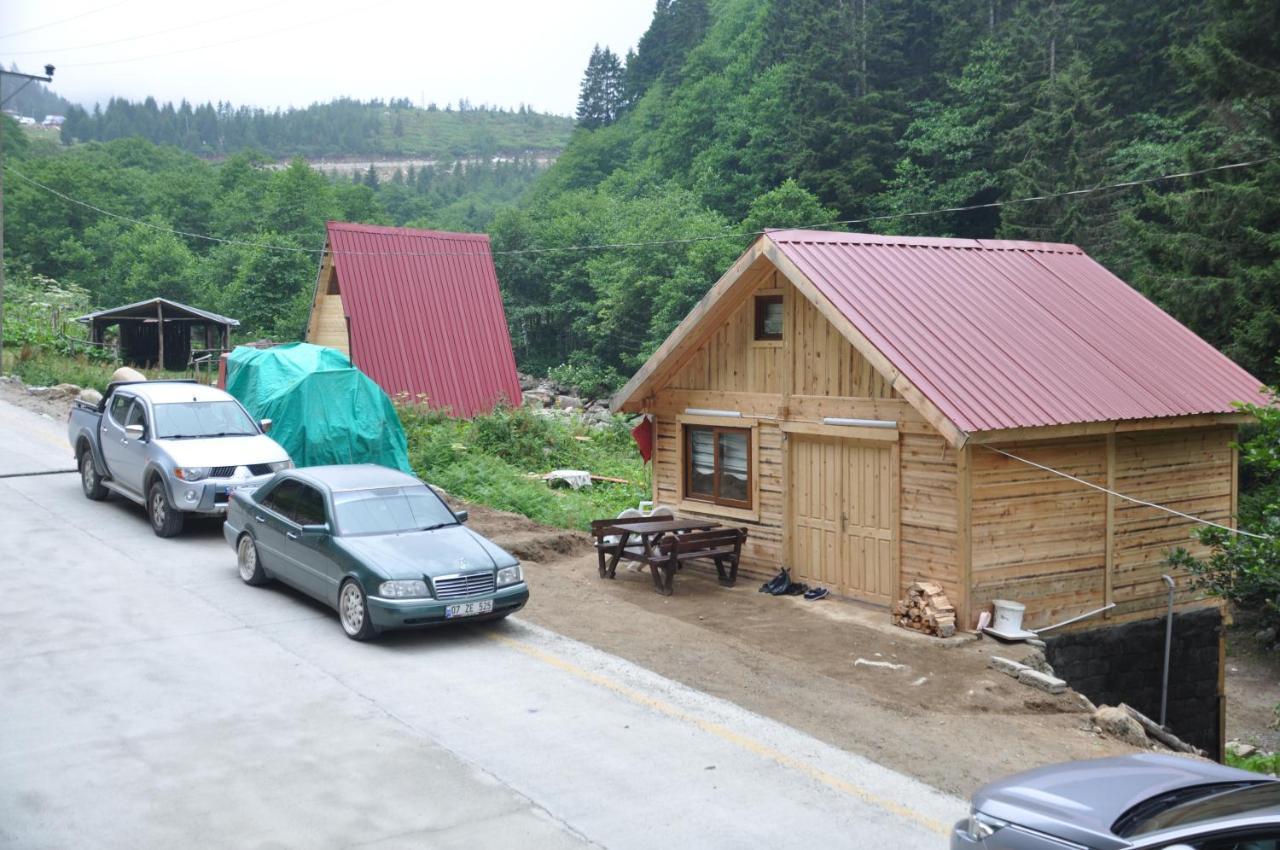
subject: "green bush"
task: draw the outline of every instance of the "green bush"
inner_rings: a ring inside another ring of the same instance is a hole
[[[503,409],[468,420],[456,420],[417,406],[398,406],[407,437],[411,464],[418,475],[458,497],[501,510],[522,514],[541,524],[586,530],[592,519],[608,517],[649,497],[648,472],[632,442],[627,421],[619,416],[603,427],[593,427],[576,416],[567,419],[539,414],[527,408]],[[535,475],[566,467],[633,482],[625,484],[601,482],[579,491],[551,487]]]
[[[1258,753],[1245,757],[1241,757],[1227,751],[1226,756],[1226,762],[1229,766],[1264,774],[1280,775],[1280,753],[1274,753],[1268,754]]]

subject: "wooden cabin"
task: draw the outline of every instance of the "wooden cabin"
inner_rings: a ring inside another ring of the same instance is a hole
[[[887,608],[914,579],[941,582],[968,629],[995,598],[1025,603],[1027,627],[1043,626],[1114,602],[1112,621],[1152,616],[1166,605],[1165,554],[1175,545],[1197,550],[1193,522],[1129,499],[1151,502],[1218,523],[1232,524],[1237,500],[1236,430],[1246,419],[1234,402],[1265,403],[1261,383],[1072,245],[776,230],[761,237],[722,277],[612,401],[614,410],[650,414],[654,420],[654,500],[683,514],[714,517],[750,528],[742,565],[763,577],[787,565],[796,579]],[[1200,601],[1183,576],[1178,580],[1180,605]]]
[[[468,418],[503,403],[518,405],[522,398],[510,336],[487,235],[365,225],[330,221],[304,341],[339,349],[388,394]]]

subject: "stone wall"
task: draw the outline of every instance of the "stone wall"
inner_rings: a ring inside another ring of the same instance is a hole
[[[1158,618],[1046,637],[1046,658],[1058,675],[1096,704],[1117,705],[1124,702],[1159,722],[1166,619]],[[1219,642],[1222,638],[1222,619],[1218,608],[1208,608],[1175,615],[1171,653],[1167,727],[1182,739],[1205,750],[1213,758],[1221,760]]]

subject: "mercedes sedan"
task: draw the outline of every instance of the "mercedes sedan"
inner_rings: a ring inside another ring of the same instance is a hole
[[[1280,850],[1280,782],[1274,778],[1189,758],[1151,753],[1054,765],[1020,773],[984,786],[974,796],[970,817],[956,825],[951,842],[953,850],[1223,850]]]
[[[529,594],[519,562],[502,548],[464,526],[466,512],[454,513],[434,491],[414,476],[376,465],[333,465],[281,471],[256,491],[237,491],[231,496],[223,535],[236,552],[239,574],[246,584],[260,586],[275,578],[335,608],[345,633],[355,640],[368,640],[384,630],[503,618],[524,606]]]

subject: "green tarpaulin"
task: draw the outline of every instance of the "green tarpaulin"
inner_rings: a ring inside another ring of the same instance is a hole
[[[226,390],[240,401],[255,418],[274,420],[270,435],[283,446],[297,466],[354,463],[373,463],[409,472],[406,438],[392,402],[378,385],[352,365],[348,358],[337,350],[301,342],[264,349],[237,347],[228,356]]]

